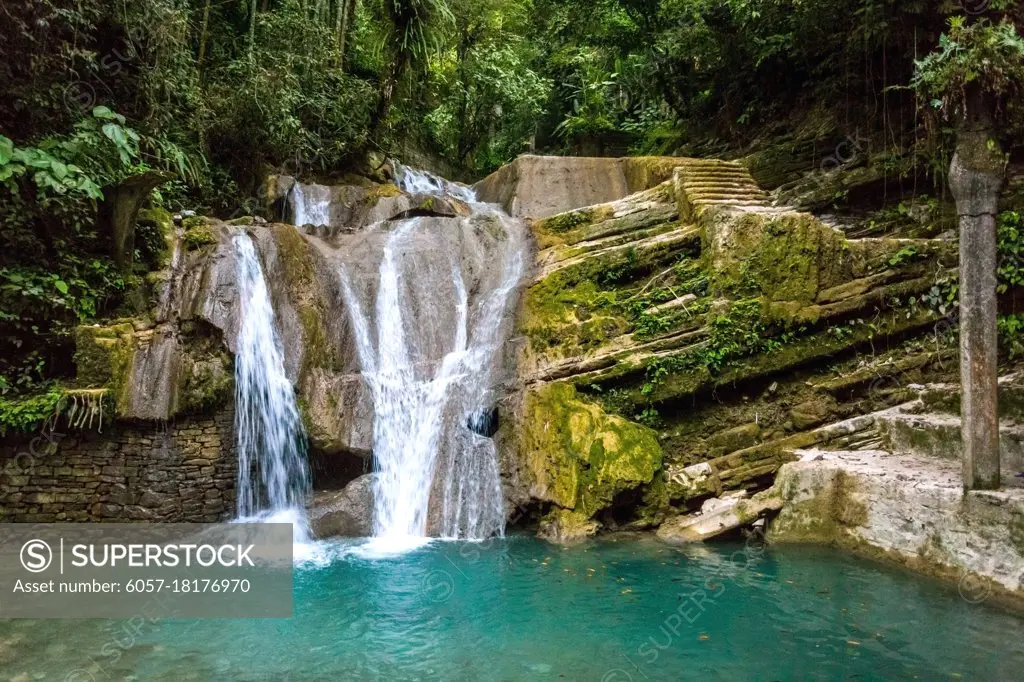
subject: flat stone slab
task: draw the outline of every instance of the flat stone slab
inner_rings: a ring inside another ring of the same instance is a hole
[[[783,500],[782,510],[769,526],[769,542],[821,542],[837,544],[871,556],[897,561],[921,572],[959,581],[964,599],[980,600],[995,592],[1024,603],[1024,489],[1016,488],[993,491],[963,491],[959,462],[911,454],[898,454],[873,450],[852,452],[812,450],[797,450],[801,460],[783,465],[771,493]]]
[[[692,160],[679,157],[569,157],[522,155],[474,185],[478,198],[482,201],[501,204],[510,215],[523,218],[540,219],[575,209],[614,201],[655,186],[672,178],[673,169]]]

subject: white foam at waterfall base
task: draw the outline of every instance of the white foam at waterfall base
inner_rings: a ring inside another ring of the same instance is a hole
[[[251,238],[246,233],[234,236],[241,322],[239,326],[235,364],[236,403],[235,427],[238,456],[237,501],[237,522],[292,523],[295,560],[309,559],[316,549],[311,540],[305,509],[311,486],[306,450],[306,440],[292,386],[285,373],[282,346],[276,327],[270,295],[259,259]]]
[[[292,224],[298,226],[309,224],[318,226],[323,225],[330,225],[331,190],[328,186],[313,184],[304,184],[296,182],[293,186],[291,193],[290,202],[292,210]]]
[[[373,399],[374,415],[373,453],[375,462],[373,539],[359,551],[367,557],[387,556],[421,547],[426,543],[432,493],[438,510],[434,531],[446,539],[477,539],[504,533],[504,506],[496,446],[492,440],[470,432],[467,424],[489,409],[494,398],[493,387],[511,299],[524,271],[521,225],[491,207],[473,203],[474,214],[487,213],[505,232],[484,260],[487,268],[498,259],[500,277],[470,297],[458,257],[446,248],[422,249],[416,242],[432,238],[425,218],[399,221],[383,245],[379,269],[379,281],[372,309],[356,295],[347,267],[340,268],[342,292],[352,320],[362,372]],[[405,190],[443,192],[450,183],[429,175],[402,169],[400,182]],[[449,219],[468,235],[473,228],[471,219]],[[441,352],[431,346],[437,335],[449,334]],[[459,187],[470,200],[471,189]]]

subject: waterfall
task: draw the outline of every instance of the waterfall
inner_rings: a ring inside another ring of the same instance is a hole
[[[341,289],[352,321],[362,373],[372,395],[374,414],[373,452],[377,474],[374,484],[374,534],[385,547],[399,548],[414,545],[429,533],[449,538],[481,538],[503,533],[505,516],[497,449],[493,441],[468,428],[491,412],[496,395],[494,384],[500,379],[501,348],[509,330],[512,296],[523,274],[525,233],[521,224],[491,206],[473,203],[471,217],[460,219],[412,218],[396,222],[382,245],[375,298],[370,291],[364,306],[346,265],[340,268]],[[472,191],[422,172],[402,169],[398,179],[404,190],[473,198]],[[472,266],[465,265],[459,256],[459,248],[470,251]],[[468,285],[466,276],[477,276],[475,286]]]
[[[296,522],[296,539],[300,541],[305,537],[305,503],[311,487],[310,475],[306,457],[306,441],[292,385],[285,374],[282,345],[275,326],[275,318],[269,291],[253,241],[247,234],[234,236],[241,316],[235,361],[236,409],[235,426],[238,455],[237,512],[240,518],[258,517],[288,519]]]
[[[476,197],[472,189],[463,185],[449,181],[426,171],[408,168],[396,161],[392,161],[396,177],[396,181],[400,188],[409,193],[446,194],[461,200],[472,203],[476,202]]]
[[[292,224],[298,226],[309,224],[317,226],[330,224],[331,189],[327,186],[314,184],[303,184],[296,182],[291,190]]]

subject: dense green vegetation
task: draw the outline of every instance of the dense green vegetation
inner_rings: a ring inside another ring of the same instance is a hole
[[[947,167],[959,89],[981,77],[1005,95],[998,100],[1007,150],[1019,150],[1023,138],[1019,91],[1024,51],[1020,36],[1024,9],[1010,0],[965,3],[891,0],[262,0],[8,0],[0,11],[0,232],[6,246],[0,254],[0,395],[39,394],[70,373],[71,329],[82,321],[133,311],[131,295],[158,258],[162,237],[151,230],[136,240],[135,268],[118,268],[111,257],[111,237],[100,218],[111,188],[131,178],[167,173],[149,202],[154,206],[229,215],[252,208],[261,178],[272,169],[306,176],[372,170],[388,155],[417,150],[469,180],[530,149],[561,153],[692,153],[737,155],[763,148],[773,140],[804,136],[828,150],[852,134],[881,138],[897,172],[940,175]],[[947,115],[933,120],[928,107]]]

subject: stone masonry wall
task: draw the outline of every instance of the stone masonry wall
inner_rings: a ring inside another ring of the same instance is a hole
[[[104,425],[103,432],[57,428],[51,436],[42,435],[16,443],[0,443],[0,522],[59,522],[102,521],[215,522],[230,517],[234,513],[237,460],[234,449],[233,412],[230,408],[214,414],[191,417],[166,424],[138,424],[116,423]]]

